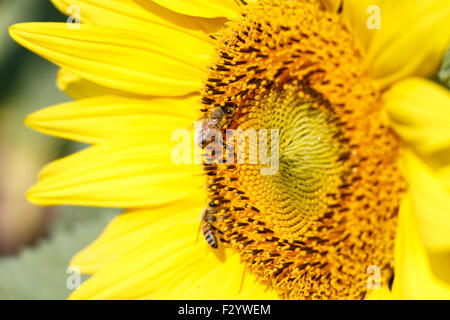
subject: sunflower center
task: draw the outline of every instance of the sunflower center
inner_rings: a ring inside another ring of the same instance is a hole
[[[257,130],[277,130],[278,167],[274,174],[261,174],[266,164],[205,162],[204,168],[208,181],[209,204],[203,218],[208,235],[215,234],[220,247],[229,246],[238,251],[242,258],[261,280],[276,289],[283,298],[363,298],[367,292],[368,266],[378,267],[381,282],[386,284],[390,275],[396,219],[400,198],[405,186],[397,166],[398,141],[387,126],[382,115],[379,94],[372,86],[351,36],[337,14],[326,12],[314,1],[274,1],[259,1],[245,7],[241,18],[230,23],[214,37],[217,41],[217,53],[204,89],[202,98],[205,126],[219,127],[225,138],[225,129]],[[270,135],[258,139],[259,145],[268,145],[269,152],[274,152]],[[224,137],[224,154],[228,142]]]
[[[306,228],[311,219],[324,214],[327,209],[327,195],[335,190],[348,172],[341,160],[348,154],[349,148],[340,140],[343,136],[336,123],[338,119],[330,109],[313,96],[307,97],[304,93],[312,90],[297,84],[284,84],[280,90],[274,90],[265,95],[259,106],[250,109],[248,117],[239,127],[263,129],[267,128],[279,130],[279,166],[277,174],[266,175],[254,174],[255,186],[259,186],[259,194],[255,197],[265,199],[264,203],[258,204],[266,212],[273,212],[272,220],[278,233],[284,233],[286,238],[295,239],[306,232]],[[252,175],[252,171],[244,168],[242,176]],[[263,144],[268,144],[267,140],[259,142]]]

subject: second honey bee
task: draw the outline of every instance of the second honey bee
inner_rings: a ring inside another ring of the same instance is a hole
[[[201,218],[200,226],[204,237],[209,246],[215,249],[219,248],[218,247],[218,243],[219,243],[217,238],[216,233],[212,224],[216,219],[215,215],[215,211],[213,207],[209,206],[203,211]]]

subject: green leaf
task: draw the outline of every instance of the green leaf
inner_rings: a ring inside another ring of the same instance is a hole
[[[66,285],[68,278],[72,275],[68,270],[68,265],[72,256],[87,245],[98,236],[108,222],[117,214],[111,210],[105,212],[90,214],[85,207],[82,213],[78,212],[74,214],[65,214],[63,219],[56,223],[50,238],[42,240],[36,245],[22,250],[18,256],[0,259],[0,299],[66,299],[71,291]],[[82,277],[82,281],[87,277]]]
[[[450,46],[447,51],[442,64],[440,70],[437,75],[437,77],[440,83],[450,89]]]

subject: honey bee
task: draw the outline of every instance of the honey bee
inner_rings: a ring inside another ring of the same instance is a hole
[[[200,147],[203,148],[208,145],[211,141],[211,129],[224,129],[231,121],[234,110],[230,108],[226,107],[222,108],[223,107],[216,106],[210,111],[208,115],[201,120],[200,129],[199,127],[198,133],[197,140]]]
[[[205,239],[209,246],[215,249],[219,248],[218,247],[218,242],[216,234],[214,228],[212,224],[216,219],[215,215],[215,211],[213,207],[209,206],[202,212],[200,226],[202,232]]]

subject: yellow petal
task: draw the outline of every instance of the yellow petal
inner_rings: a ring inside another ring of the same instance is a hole
[[[450,91],[439,85],[425,79],[417,78],[408,78],[393,85],[383,96],[386,111],[388,113],[391,125],[399,136],[421,154],[428,155],[443,149],[450,147]]]
[[[388,300],[395,299],[395,298],[390,290],[387,286],[381,286],[381,288],[378,288],[370,290],[369,291],[364,299],[365,300]]]
[[[151,1],[143,0],[110,0],[106,1],[98,0],[50,0],[63,14],[72,15],[78,10],[81,22],[94,25],[105,26],[142,32],[147,32],[152,30],[155,24],[163,25],[181,32],[188,33],[209,41],[205,33],[212,31],[219,26],[219,22],[212,19],[207,19],[197,18],[179,14],[165,8]],[[224,23],[221,20],[220,24]]]
[[[428,1],[415,1],[404,7],[398,6],[395,11],[390,13],[391,18],[386,20],[380,32],[376,34],[372,40],[368,53],[368,59],[371,63],[372,74],[377,80],[378,87],[386,87],[397,80],[413,75],[427,77],[436,73],[446,50],[450,42],[450,28],[444,27],[450,19],[450,3],[446,0],[430,0]]]
[[[73,292],[71,299],[276,299],[276,294],[256,282],[255,277],[248,273],[244,274],[244,266],[240,261],[240,256],[229,249],[220,248],[216,250],[209,247],[203,239],[196,240],[199,218],[199,208],[192,210],[188,209],[172,217],[173,210],[169,209],[165,217],[161,210],[159,218],[143,221],[139,216],[133,217],[133,212],[127,213],[128,223],[123,231],[112,230],[122,228],[121,223],[111,224],[107,231],[113,243],[106,249],[108,239],[103,242],[101,252],[97,245],[87,249],[73,260],[72,264],[85,270],[92,262],[89,256],[93,257],[99,254],[103,254],[109,250],[111,255],[114,248],[118,248],[119,256],[111,259],[77,290]],[[129,234],[134,223],[136,235]],[[146,215],[151,216],[154,212],[147,210]],[[124,235],[115,241],[114,236]],[[126,245],[131,246],[127,253]],[[141,244],[136,246],[134,240]]]
[[[433,273],[438,278],[448,284],[450,284],[450,251],[439,252],[437,251],[429,251],[428,256],[430,261],[430,265]]]
[[[370,16],[375,14],[372,6],[376,6],[380,8],[380,14],[381,10],[392,4],[385,0],[345,0],[343,3],[342,15],[349,27],[355,35],[356,41],[359,45],[363,53],[367,53],[371,39],[378,30],[374,29],[368,29],[367,22]],[[391,12],[388,10],[383,10],[383,14],[385,12]]]
[[[447,190],[444,182],[440,176],[429,167],[412,152],[405,151],[403,156],[405,163],[405,171],[410,190],[412,204],[417,215],[420,233],[426,246],[435,250],[450,250],[450,190]]]
[[[161,136],[171,137],[172,132],[177,129],[189,128],[198,117],[199,96],[181,99],[166,98],[145,100],[114,96],[102,96],[63,104],[46,108],[29,115],[26,119],[26,124],[33,129],[47,134],[78,141],[93,144],[115,139],[121,137],[133,140],[144,140],[148,143],[161,141]]]
[[[326,9],[327,10],[331,12],[338,12],[339,7],[340,8],[343,1],[341,0],[321,0],[321,1]]]
[[[344,2],[344,16],[357,36],[361,45],[367,56],[370,71],[376,80],[376,85],[381,88],[385,88],[394,82],[406,77],[414,75],[426,77],[435,73],[450,42],[450,28],[444,27],[450,19],[450,3],[446,0],[429,0],[425,1],[407,0],[394,1],[384,0],[350,0]],[[368,23],[372,26],[373,19],[379,14],[380,28],[368,29]]]
[[[54,162],[46,166],[40,174],[40,181],[28,191],[28,199],[33,203],[40,205],[52,205],[65,204],[108,207],[141,207],[164,204],[194,197],[204,198],[203,186],[204,182],[200,166],[196,164],[175,164],[172,159],[172,151],[174,143],[154,144],[145,144],[128,140],[122,141],[115,141],[86,149],[78,153]],[[163,136],[160,141],[165,141]]]
[[[57,85],[59,89],[74,99],[79,99],[110,95],[122,96],[139,97],[145,97],[145,96],[136,94],[107,87],[83,78],[65,69],[59,69],[57,76]]]
[[[219,28],[223,27],[227,20],[225,17],[215,18],[209,18],[197,17],[179,14],[160,5],[153,1],[143,0],[126,0],[128,1],[132,1],[139,5],[142,8],[146,10],[153,16],[157,16],[167,21],[172,24],[175,24],[182,27],[184,30],[189,29],[188,32],[199,30],[201,30],[206,34],[215,33]],[[209,38],[208,38],[212,43],[216,43]]]
[[[72,259],[71,264],[79,267],[82,273],[92,274],[97,272],[103,268],[108,266],[111,262],[130,253],[150,241],[156,242],[155,232],[160,233],[170,231],[172,226],[196,223],[199,222],[200,215],[205,205],[205,197],[201,198],[193,198],[171,204],[153,208],[130,211],[121,214],[117,217],[108,225],[99,238],[79,253]],[[195,245],[194,241],[189,245]]]
[[[155,2],[169,9],[182,14],[199,17],[209,18],[224,17],[232,19],[237,17],[240,11],[239,6],[234,0],[152,0]]]
[[[411,199],[407,197],[402,204],[400,209],[395,249],[395,276],[393,286],[393,293],[396,298],[401,299],[450,299],[450,286],[444,282],[436,278],[431,269],[429,260],[424,246],[421,240],[418,221]]]
[[[79,29],[70,29],[63,23],[25,23],[10,27],[10,34],[19,43],[47,59],[82,77],[108,87],[145,95],[174,96],[182,95],[197,91],[205,71],[206,62],[209,58],[210,44],[199,39],[166,27],[154,25],[153,36],[142,33],[97,26],[84,25]]]

